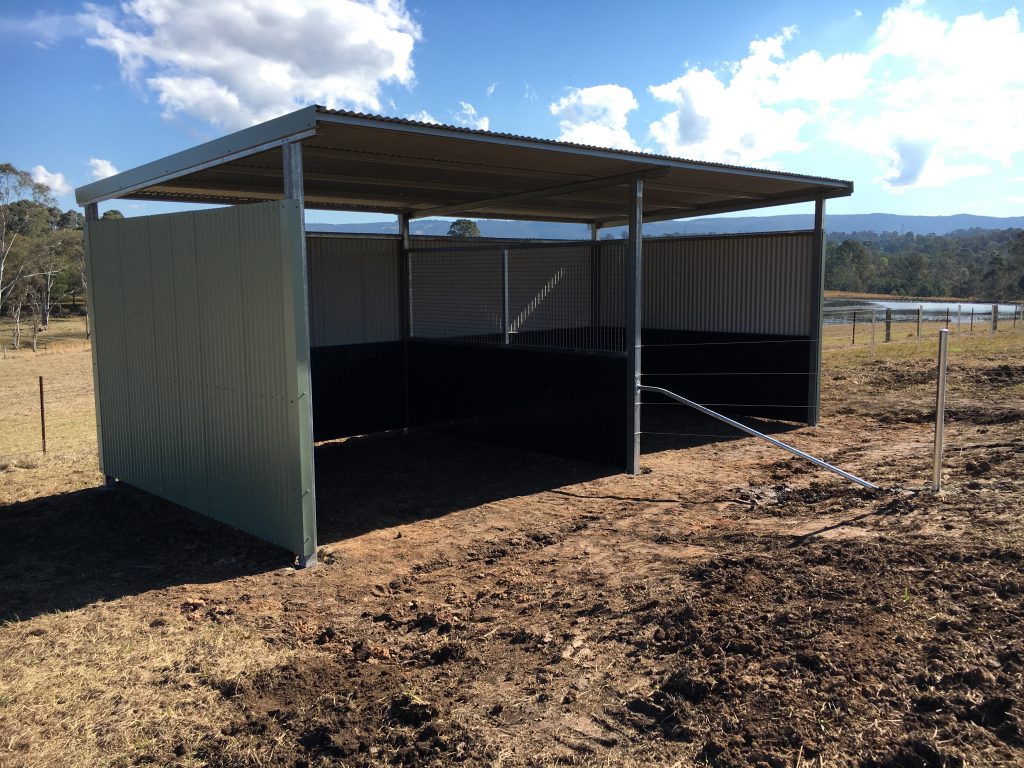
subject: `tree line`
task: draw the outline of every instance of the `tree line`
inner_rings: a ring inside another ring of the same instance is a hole
[[[23,343],[23,335],[28,331],[35,349],[39,334],[48,328],[51,317],[58,312],[84,312],[84,302],[87,285],[83,241],[84,216],[74,208],[63,212],[57,207],[50,191],[46,186],[33,181],[30,174],[4,162],[0,167],[0,314],[11,321],[11,345],[18,349]],[[107,217],[121,217],[119,212],[107,211]]]
[[[977,299],[984,301],[1014,301],[1024,297],[1024,229],[987,230],[974,228],[943,235],[884,232],[858,232],[847,234],[831,234],[826,247],[825,288],[831,290],[910,296],[946,296]]]

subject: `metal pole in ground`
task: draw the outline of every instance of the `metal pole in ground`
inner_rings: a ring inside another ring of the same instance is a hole
[[[873,308],[871,311],[871,355],[873,359],[875,352],[875,318],[876,312]]]
[[[46,438],[45,407],[43,375],[38,377],[39,381],[39,397],[40,407],[41,429],[42,451],[45,455],[47,451]]]
[[[938,376],[936,406],[934,452],[933,461],[933,474],[932,491],[939,491],[941,486],[944,420],[946,385],[946,374],[948,354],[948,329],[941,329],[939,335]]]
[[[917,336],[919,340],[921,337],[923,308],[920,304],[917,310]]]
[[[961,313],[962,305],[958,303],[957,318],[957,335],[959,339],[961,331]]]
[[[969,333],[973,334],[973,330],[975,310],[972,306],[971,312],[970,321]]]
[[[854,310],[852,318],[852,338],[851,345],[855,347],[856,341],[857,312]]]
[[[991,326],[991,332],[996,333],[998,329],[998,319],[999,307],[996,303],[992,305]]]
[[[892,309],[888,307],[885,311],[885,342],[887,343],[891,341]]]

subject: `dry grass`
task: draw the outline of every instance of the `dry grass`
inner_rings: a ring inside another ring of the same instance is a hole
[[[22,351],[0,362],[0,389],[4,394],[0,435],[0,504],[82,487],[81,481],[95,483],[97,476],[94,466],[96,453],[96,426],[90,349],[84,349],[38,354]],[[43,376],[46,413],[47,454],[42,453],[39,401],[39,376]]]

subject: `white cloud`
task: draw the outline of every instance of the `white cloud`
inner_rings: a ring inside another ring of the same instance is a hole
[[[456,125],[482,130],[489,130],[489,117],[479,115],[473,105],[464,101],[460,101],[460,110],[454,114],[454,121]]]
[[[550,112],[559,119],[560,133],[559,140],[568,142],[621,149],[638,150],[638,146],[627,129],[628,114],[638,108],[638,104],[631,90],[620,85],[606,84],[591,87],[572,89],[566,96],[549,105]]]
[[[87,161],[90,166],[93,178],[98,180],[107,178],[115,175],[119,173],[118,169],[109,160],[97,158],[91,158]]]
[[[783,153],[801,151],[814,133],[868,155],[879,165],[881,181],[890,188],[940,186],[955,180],[991,172],[996,166],[1009,167],[1024,148],[1019,138],[1024,132],[1024,35],[1016,9],[990,19],[979,13],[946,20],[925,9],[923,0],[908,0],[884,12],[874,34],[863,50],[824,56],[814,50],[792,57],[785,53],[795,36],[794,28],[786,28],[777,36],[752,42],[746,58],[716,69],[690,67],[676,80],[649,88],[653,96],[676,107],[649,126],[653,137],[671,154],[722,162],[774,166]]]
[[[412,53],[421,31],[400,0],[130,0],[122,4],[120,14],[88,4],[80,19],[93,30],[87,42],[116,54],[124,77],[152,88],[168,117],[182,112],[217,125],[235,128],[264,120],[314,102],[332,107],[379,111],[382,85],[389,83],[411,86],[414,81]]]
[[[486,88],[486,93],[487,97],[491,97],[494,93],[498,84],[497,82],[493,82]]]
[[[825,59],[816,50],[788,60],[783,48],[796,34],[796,28],[787,27],[778,36],[751,42],[747,57],[719,73],[706,68],[692,67],[681,76],[667,83],[650,87],[650,92],[656,99],[673,104],[677,108],[650,125],[651,134],[668,153],[696,159],[741,164],[772,165],[777,154],[803,150],[802,129],[816,117],[828,114],[836,101],[858,97],[867,87],[868,60],[860,54],[839,54]]]
[[[888,163],[887,182],[892,186],[933,186],[955,179],[992,171],[995,166],[1009,167],[1024,147],[1019,140],[1024,133],[1024,35],[1015,9],[990,19],[979,13],[955,18],[951,23],[925,11],[920,2],[906,2],[885,12],[870,50],[873,78],[871,102],[853,103],[843,116],[843,122],[831,134],[851,147],[861,148]],[[918,166],[920,173],[906,172]]]
[[[64,196],[71,193],[72,187],[63,174],[59,172],[50,172],[42,165],[37,165],[31,169],[31,175],[34,182],[45,185],[57,196]]]
[[[407,114],[407,119],[425,123],[440,124],[440,121],[438,120],[426,110],[421,110],[421,111],[408,115]]]
[[[45,13],[38,13],[30,18],[20,18],[0,17],[0,33],[6,33],[29,38],[39,47],[48,48],[66,37],[79,33],[81,28],[81,24],[75,15]]]

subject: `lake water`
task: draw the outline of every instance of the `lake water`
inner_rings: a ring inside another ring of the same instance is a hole
[[[975,316],[990,317],[993,304],[989,303],[930,301],[859,299],[827,299],[824,304],[826,316],[833,314],[845,314],[855,310],[868,312],[873,309],[878,310],[879,316],[884,315],[885,309],[892,309],[894,315],[916,314],[918,307],[922,307],[922,315],[931,318],[939,316],[945,318],[947,311],[952,318],[960,307],[961,316],[970,316],[973,309]],[[1013,318],[1015,313],[1021,310],[1014,304],[998,304],[999,317]]]

